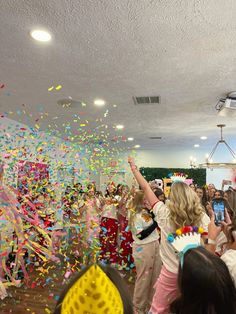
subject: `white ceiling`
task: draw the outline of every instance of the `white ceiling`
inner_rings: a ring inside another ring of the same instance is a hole
[[[236,144],[234,135],[236,128],[235,118],[219,118],[214,107],[218,99],[236,88],[236,1],[194,0],[170,1],[151,0],[36,0],[10,0],[1,2],[0,17],[0,83],[5,84],[4,88],[0,90],[0,112],[11,112],[8,117],[29,123],[22,110],[27,111],[33,124],[35,119],[40,119],[42,128],[54,127],[55,121],[61,132],[64,128],[63,123],[70,124],[73,131],[79,126],[74,121],[76,113],[80,116],[80,122],[88,121],[87,130],[107,124],[108,137],[112,138],[118,134],[135,138],[135,144],[139,144],[145,149],[163,149],[170,146],[182,149],[189,149],[196,143],[207,146],[212,145],[218,137],[217,123],[227,123],[225,134],[230,143]],[[51,44],[41,44],[34,41],[29,35],[31,29],[42,27],[52,32],[53,38]],[[148,96],[161,95],[161,105],[135,106],[131,96]],[[84,100],[86,107],[63,108],[57,105],[56,101],[69,96],[76,100]],[[108,104],[102,108],[95,108],[92,101],[98,97],[104,98]],[[125,129],[119,133],[112,128],[117,123],[125,125]],[[62,85],[62,90],[48,92],[48,87]],[[149,136],[163,136],[161,141],[148,140]],[[209,140],[203,143],[198,138],[203,135],[209,136]],[[107,117],[103,117],[106,110],[109,110]],[[42,120],[39,111],[44,113]]]

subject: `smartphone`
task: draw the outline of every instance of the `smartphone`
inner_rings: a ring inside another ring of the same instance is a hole
[[[212,207],[214,211],[215,215],[215,223],[218,227],[222,221],[225,221],[225,204],[223,199],[213,199],[212,202]]]

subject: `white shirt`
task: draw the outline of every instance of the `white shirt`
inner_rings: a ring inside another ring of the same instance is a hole
[[[119,195],[115,195],[114,199],[115,198],[118,202],[120,202],[122,197]]]
[[[117,220],[117,207],[113,204],[109,204],[111,205],[104,205],[102,214],[101,216],[103,217],[115,219]]]
[[[231,276],[234,282],[236,288],[236,250],[228,249],[221,257],[221,259],[224,261],[228,268]]]
[[[224,233],[223,232],[222,230],[218,236],[217,235],[216,242],[216,247],[215,252],[219,253],[221,256],[222,252],[222,245],[227,242],[227,239]]]
[[[162,260],[163,263],[167,270],[168,270],[173,273],[177,273],[178,272],[179,260],[178,256],[175,252],[174,248],[171,245],[167,240],[168,233],[172,233],[176,231],[170,220],[170,211],[169,209],[163,202],[159,201],[154,206],[153,211],[155,215],[155,220],[157,221],[158,225],[161,230],[161,236],[160,253]],[[207,232],[208,230],[208,225],[210,222],[210,220],[207,214],[203,213],[202,220],[201,224],[199,225]]]
[[[159,235],[157,229],[156,229],[148,236],[144,239],[143,240],[139,239],[136,235],[142,231],[146,229],[153,224],[153,220],[147,211],[145,209],[140,213],[136,214],[133,222],[133,226],[132,231],[131,229],[133,239],[135,244],[141,245],[153,242],[154,241],[158,241],[159,239]]]

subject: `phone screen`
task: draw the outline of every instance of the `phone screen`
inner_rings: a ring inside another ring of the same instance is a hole
[[[215,224],[217,225],[221,224],[219,223],[225,220],[225,205],[223,200],[218,200],[220,201],[213,200],[212,205],[213,211],[214,209],[215,217]]]

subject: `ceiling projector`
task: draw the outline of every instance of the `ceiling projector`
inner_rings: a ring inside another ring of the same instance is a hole
[[[236,92],[231,92],[225,97],[227,98],[221,98],[218,103],[217,102],[216,108],[220,116],[224,116],[229,117],[227,116],[233,117],[231,116],[236,116]]]

